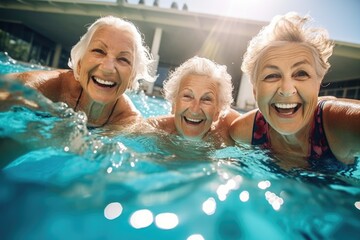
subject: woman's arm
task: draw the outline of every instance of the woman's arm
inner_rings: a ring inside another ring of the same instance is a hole
[[[63,91],[68,91],[68,89],[70,84],[74,79],[72,70],[59,69],[57,70],[42,70],[30,71],[18,73],[12,73],[4,75],[5,78],[11,80],[19,80],[25,85],[35,89],[42,93],[45,96],[53,101],[64,101],[61,99],[59,99]],[[67,82],[64,84],[62,83]]]

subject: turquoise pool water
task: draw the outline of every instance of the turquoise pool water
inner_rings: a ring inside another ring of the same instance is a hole
[[[76,113],[63,104],[50,102],[34,91],[14,82],[7,82],[0,79],[0,90],[10,92],[11,96],[6,102],[2,101],[0,109],[0,142],[2,170],[0,176],[0,239],[172,239],[195,240],[264,239],[357,239],[360,233],[360,172],[358,163],[346,168],[330,163],[304,169],[299,167],[286,170],[278,165],[275,160],[261,150],[230,147],[215,150],[205,145],[195,145],[175,137],[161,138],[146,134],[142,135],[114,132],[105,134],[105,130],[89,131],[86,127],[86,118],[80,113]],[[163,99],[150,97],[142,93],[130,93],[129,95],[145,117],[169,113],[170,107]],[[28,68],[4,57],[0,61],[1,73],[29,70]],[[24,100],[38,105],[37,110],[19,103]]]

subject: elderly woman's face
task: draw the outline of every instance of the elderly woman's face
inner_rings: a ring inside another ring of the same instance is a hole
[[[78,66],[79,76],[80,83],[86,92],[96,101],[104,104],[115,100],[122,94],[123,94],[129,85],[133,74],[134,46],[131,35],[127,32],[111,26],[103,26],[96,30],[85,53]]]
[[[293,134],[299,131],[308,125],[313,116],[317,105],[321,79],[318,79],[316,72],[314,58],[310,49],[302,45],[295,43],[268,48],[260,58],[257,71],[257,78],[254,87],[254,93],[260,110],[263,114],[265,118],[274,129],[282,134]]]
[[[219,115],[218,98],[218,84],[209,77],[201,75],[189,75],[182,79],[179,89],[179,91],[173,103],[172,113],[175,115],[175,125],[179,134],[190,139],[202,139],[206,133],[210,130],[212,123],[217,120]]]

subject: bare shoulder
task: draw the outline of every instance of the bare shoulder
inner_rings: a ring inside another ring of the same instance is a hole
[[[230,110],[226,115],[224,118],[225,121],[227,126],[230,126],[234,120],[240,116],[241,116],[240,112],[237,111],[233,109],[230,109]]]
[[[129,96],[128,97],[125,93],[119,98],[119,102],[121,103],[119,107],[122,108],[128,109],[129,111],[134,112],[138,114],[140,114],[139,110],[136,108]]]
[[[351,123],[353,122],[359,124],[360,110],[360,100],[352,99],[337,98],[335,99],[327,100],[324,105],[323,109],[323,113],[325,121],[330,125],[341,127],[346,127],[344,126],[339,126],[339,123]]]
[[[252,132],[254,121],[255,115],[258,109],[254,109],[256,110],[253,110],[243,114],[235,119],[232,123],[229,131],[231,136],[236,142],[240,142],[250,144],[251,142],[252,136]]]
[[[160,129],[165,131],[169,133],[172,133],[176,131],[174,119],[174,116],[170,115],[165,115],[163,116],[151,117],[147,119],[147,122],[152,126],[157,129]]]
[[[220,133],[221,131],[223,135],[227,135],[229,138],[229,129],[233,121],[238,118],[241,114],[235,110],[231,109],[231,110],[226,113],[226,114],[219,117],[219,119],[215,125],[214,123],[215,129],[214,127],[215,132]]]
[[[126,94],[123,94],[118,100],[118,102],[116,108],[116,122],[118,122],[131,121],[129,122],[137,121],[142,118],[140,113],[131,100]]]
[[[356,153],[360,153],[360,100],[336,98],[338,99],[329,100],[324,104],[323,111],[323,124],[325,131],[326,136],[330,146],[333,152],[339,160],[343,160],[349,158]]]

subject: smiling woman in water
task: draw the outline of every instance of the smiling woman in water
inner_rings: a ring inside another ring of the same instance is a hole
[[[157,129],[161,129],[169,133],[178,135],[189,140],[212,142],[219,146],[230,145],[234,143],[229,134],[228,129],[233,120],[240,115],[237,111],[231,109],[232,97],[232,88],[231,76],[227,73],[226,66],[219,65],[208,59],[196,56],[186,61],[171,74],[169,78],[164,84],[165,99],[171,103],[172,107],[172,114],[168,116],[161,116],[148,119],[148,122]]]
[[[76,45],[71,49],[71,58],[68,64],[73,70],[34,71],[16,74],[7,75],[8,78],[15,79],[19,79],[29,86],[38,90],[50,100],[58,102],[64,102],[75,110],[80,110],[86,113],[88,120],[88,125],[92,127],[101,127],[110,124],[122,125],[133,122],[141,115],[139,113],[125,93],[126,89],[136,88],[138,84],[136,80],[143,79],[151,81],[153,80],[148,73],[148,66],[152,61],[147,49],[143,44],[143,40],[139,31],[132,23],[116,17],[110,16],[99,18],[94,22]]]
[[[283,16],[278,16],[256,36],[250,42],[242,64],[242,70],[249,75],[253,88],[254,95],[259,108],[242,115],[231,125],[230,134],[236,142],[262,146],[283,159],[288,159],[292,157],[311,160],[310,162],[321,163],[321,159],[336,159],[344,163],[353,163],[360,153],[360,101],[347,99],[337,99],[333,97],[326,97],[318,98],[321,83],[330,66],[328,60],[333,50],[333,44],[328,37],[326,29],[312,27],[308,24],[310,17],[302,17],[294,13],[289,13]]]

